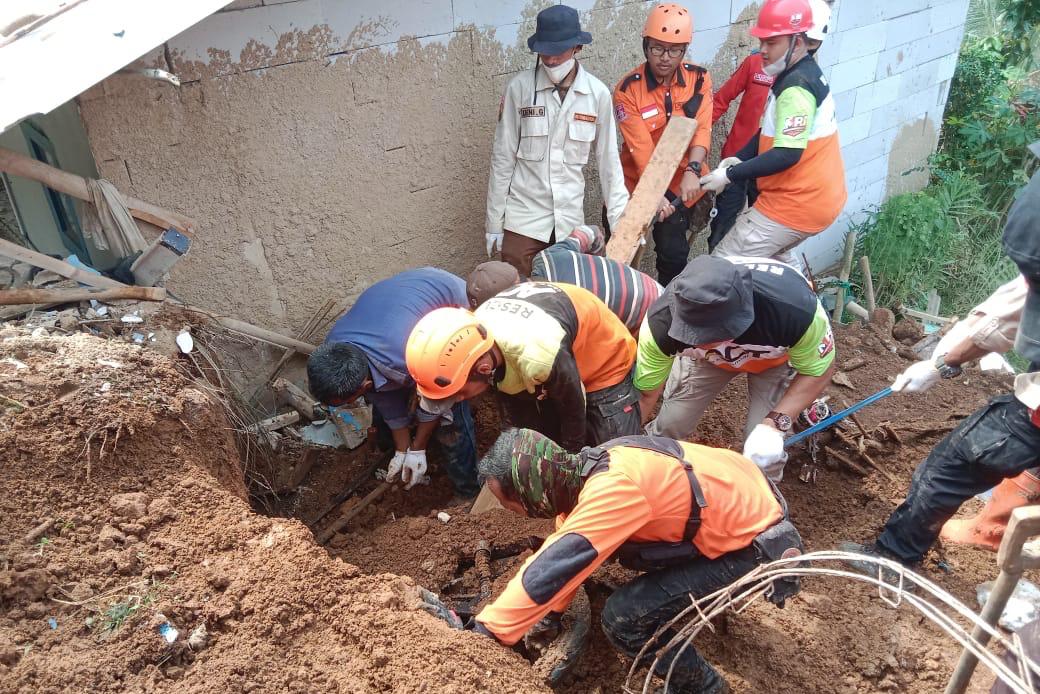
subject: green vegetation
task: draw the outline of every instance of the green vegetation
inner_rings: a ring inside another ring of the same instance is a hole
[[[934,287],[941,295],[943,315],[962,315],[1017,273],[1013,265],[1002,253],[1001,238],[1004,222],[1017,190],[1026,183],[1038,164],[1026,146],[1040,138],[1040,0],[973,0],[969,13],[968,26],[950,92],[938,150],[931,160],[931,183],[922,191],[894,196],[877,208],[857,227],[862,253],[869,255],[880,305],[902,304],[923,310],[927,292]]]

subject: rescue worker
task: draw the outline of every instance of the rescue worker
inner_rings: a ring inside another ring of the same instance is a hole
[[[505,431],[478,465],[481,476],[504,507],[526,517],[557,518],[556,529],[518,571],[500,596],[476,615],[472,628],[509,647],[545,617],[564,612],[579,586],[602,564],[616,554],[624,566],[643,573],[616,590],[606,601],[601,614],[602,627],[613,646],[634,658],[660,627],[690,605],[690,599],[703,597],[731,583],[764,562],[800,555],[802,540],[787,516],[786,502],[778,491],[751,462],[736,452],[656,437],[634,436],[620,438],[573,454],[533,430]],[[729,690],[721,675],[690,646],[678,656],[667,691],[713,693]],[[799,590],[798,578],[775,580],[767,599],[780,606]],[[642,665],[651,665],[655,652],[677,633],[672,627],[659,636]],[[678,648],[662,655],[655,672],[665,678]]]
[[[697,119],[698,126],[658,208],[658,219],[653,228],[658,282],[666,286],[685,267],[690,249],[687,235],[690,221],[687,206],[697,201],[703,195],[699,181],[711,140],[712,93],[710,76],[705,68],[683,61],[693,37],[693,18],[687,9],[677,3],[655,5],[649,14],[642,32],[642,46],[646,62],[623,76],[614,90],[615,113],[624,143],[621,156],[626,186],[631,194],[640,179],[669,120],[675,114]]]
[[[758,132],[766,101],[775,78],[764,71],[761,51],[756,50],[747,57],[724,85],[715,92],[712,111],[713,125],[726,113],[734,99],[741,97],[732,127],[721,151],[722,160],[731,157]],[[717,195],[714,202],[716,213],[710,223],[711,232],[708,239],[708,249],[711,253],[733,225],[738,214],[747,206],[754,206],[758,191],[754,178],[745,181],[733,182]],[[806,33],[809,54],[814,56],[827,34],[831,15],[830,5],[824,0],[809,0],[814,21],[812,26]]]
[[[592,292],[622,321],[633,335],[637,333],[647,309],[660,295],[663,289],[654,279],[629,265],[603,256],[605,246],[603,230],[595,226],[579,226],[565,239],[540,252],[533,259],[530,280],[555,282],[580,286]],[[467,292],[472,308],[476,308],[489,298],[529,278],[522,278],[513,266],[499,261],[488,261],[477,266],[467,279]]]
[[[1018,354],[1030,362],[1029,371],[1015,376],[1014,393],[994,397],[941,440],[915,472],[906,499],[889,517],[875,544],[842,543],[842,549],[893,559],[910,566],[920,562],[941,532],[952,539],[997,548],[1013,508],[1040,500],[1040,486],[1036,475],[1040,460],[1040,233],[1040,173],[1035,173],[1009,212],[1003,239],[1004,249],[1021,271],[1020,277],[998,289],[992,296],[972,311],[963,328],[956,327],[940,342],[933,359],[915,363],[896,378],[892,389],[910,393],[927,391],[938,379],[959,377],[963,365],[990,352],[1004,352],[1014,347]],[[963,502],[997,485],[994,495],[976,523],[943,527]],[[876,569],[853,562],[855,568],[876,573]],[[1040,157],[1040,142],[1031,146]]]
[[[350,404],[363,396],[372,404],[375,415],[389,427],[396,452],[389,465],[387,478],[392,481],[400,475],[407,489],[420,482],[427,469],[426,449],[431,436],[435,435],[446,455],[446,469],[457,496],[471,499],[479,490],[476,478],[476,442],[472,414],[466,402],[456,403],[442,413],[434,414],[420,408],[413,416],[411,401],[415,394],[415,383],[408,373],[405,362],[405,347],[412,330],[422,317],[436,308],[466,306],[465,282],[460,278],[440,269],[425,267],[404,272],[376,283],[361,293],[350,310],[335,323],[325,340],[309,357],[307,367],[310,391],[319,402],[334,407]],[[413,437],[410,428],[414,419],[419,420]]]
[[[809,53],[806,33],[815,26],[809,0],[766,0],[750,33],[760,39],[765,72],[776,77],[768,97],[758,137],[754,137],[735,155],[722,160],[716,169],[701,179],[702,186],[718,194],[729,184],[757,179],[759,194],[753,206],[740,214],[731,230],[713,251],[718,256],[773,257],[802,270],[792,251],[800,242],[832,225],[845,205],[847,194],[833,97],[818,65]]]
[[[485,302],[474,312],[444,309],[432,312],[416,325],[407,344],[407,365],[420,393],[435,411],[454,401],[474,398],[493,386],[498,391],[511,424],[539,430],[571,450],[641,431],[638,396],[633,387],[631,374],[637,343],[621,321],[594,294],[574,285],[533,282],[518,284]]]
[[[827,388],[834,369],[835,341],[826,312],[804,277],[793,268],[775,260],[754,258],[723,258],[705,255],[693,259],[648,312],[639,334],[635,386],[642,394],[641,409],[648,418],[664,389],[664,399],[656,418],[645,428],[649,434],[684,440],[691,435],[711,401],[740,372],[748,375],[749,406],[743,451],[773,482],[781,481],[786,458],[783,439],[792,429],[793,420]]]
[[[536,31],[528,40],[528,48],[538,55],[534,69],[520,73],[509,82],[502,99],[494,141],[487,198],[486,247],[489,259],[497,245],[504,261],[514,266],[521,275],[529,276],[532,255],[561,239],[584,220],[583,204],[585,185],[583,170],[594,149],[600,180],[602,196],[611,223],[616,223],[629,201],[619,161],[614,116],[608,87],[586,71],[576,58],[582,47],[593,41],[590,34],[582,30],[576,10],[565,5],[552,5],[537,14]]]

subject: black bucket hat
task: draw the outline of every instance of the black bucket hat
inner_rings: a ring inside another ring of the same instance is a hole
[[[1029,285],[1028,292],[1016,339],[1015,348],[1020,355],[1031,362],[1040,363],[1040,170],[1034,174],[1010,210],[1003,237],[1003,244],[1006,253],[1016,264]]]
[[[683,271],[668,285],[667,292],[671,313],[671,323],[667,334],[681,343],[692,346],[730,340],[744,333],[754,320],[752,271],[747,267],[715,256],[702,255],[689,262]]]
[[[536,19],[536,31],[528,40],[528,47],[532,52],[544,55],[559,55],[576,46],[591,44],[592,36],[587,32],[582,31],[578,14],[575,9],[565,5],[553,5],[539,12]]]

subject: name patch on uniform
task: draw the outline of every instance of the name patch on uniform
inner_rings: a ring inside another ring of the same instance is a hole
[[[654,104],[641,108],[640,111],[641,115],[644,120],[655,117],[660,114],[658,107]]]
[[[765,85],[772,85],[775,79],[774,77],[764,73],[756,72],[752,78],[755,83]]]
[[[615,107],[615,115],[616,119],[619,123],[625,121],[628,116],[623,104],[618,103]]]
[[[591,114],[579,113],[575,113],[573,118],[577,121],[587,122],[591,123],[595,123],[597,119],[596,115]]]
[[[785,119],[784,126],[782,130],[782,134],[789,137],[796,137],[804,133],[807,127],[808,118],[803,114],[798,116],[790,116]]]
[[[544,117],[545,115],[545,106],[531,106],[529,107],[524,107],[520,108],[520,114],[521,118]]]

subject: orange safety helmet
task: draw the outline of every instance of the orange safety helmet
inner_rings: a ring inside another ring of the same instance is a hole
[[[413,329],[407,342],[405,355],[408,372],[416,382],[419,394],[429,399],[444,399],[457,393],[465,384],[475,362],[493,346],[494,341],[472,312],[465,309],[445,307],[434,310],[422,318]]]
[[[673,3],[664,3],[656,6],[652,9],[646,21],[642,34],[643,38],[652,38],[669,43],[688,44],[692,42],[693,32],[693,21],[692,16],[687,9],[680,5]]]
[[[756,26],[751,28],[750,35],[760,39],[804,33],[814,26],[812,9],[809,0],[766,0],[759,13]]]

